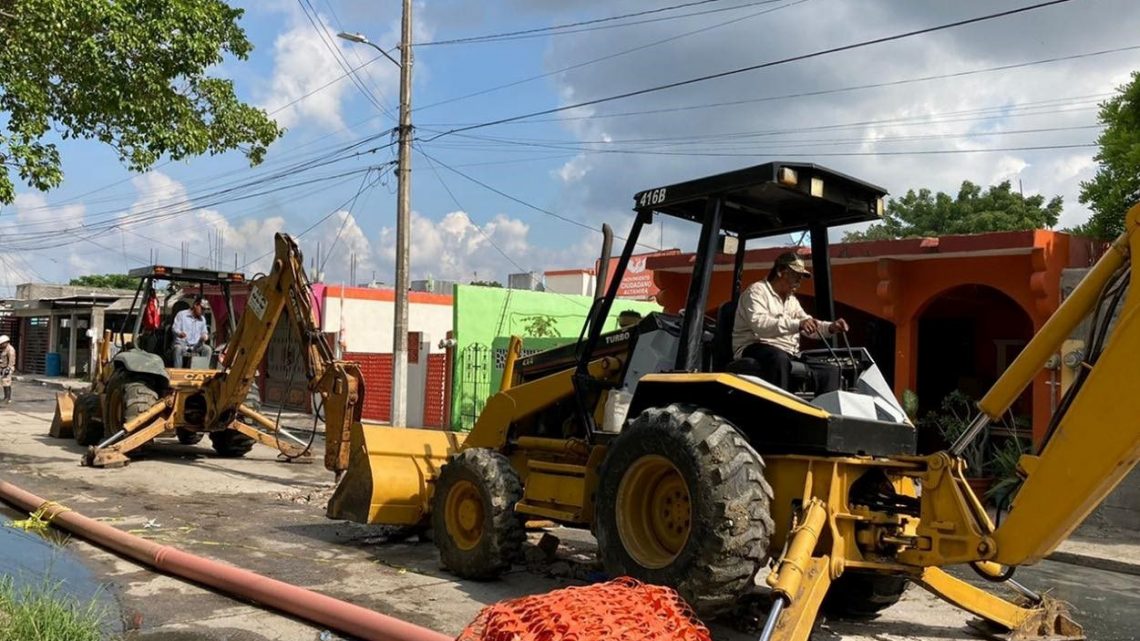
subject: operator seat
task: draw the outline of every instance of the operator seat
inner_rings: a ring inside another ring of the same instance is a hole
[[[716,319],[716,333],[714,345],[714,371],[722,371],[736,374],[758,376],[759,369],[756,360],[751,358],[741,358],[737,359],[733,357],[732,340],[738,301],[732,300],[721,305],[717,312]],[[803,389],[811,384],[814,380],[807,365],[799,361],[792,361],[791,368],[791,383],[794,391]]]

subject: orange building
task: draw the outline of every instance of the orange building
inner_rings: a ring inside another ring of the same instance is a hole
[[[899,396],[908,388],[917,392],[922,410],[932,409],[954,388],[978,398],[995,380],[1060,303],[1062,269],[1091,266],[1104,248],[1100,243],[1054,231],[1029,231],[835,244],[830,249],[836,315],[852,323],[851,342],[868,348]],[[649,258],[647,265],[660,289],[657,300],[670,313],[684,307],[692,266],[693,254]],[[1052,409],[1050,374],[1044,371],[1013,409],[1015,414],[1032,418],[1034,440],[1042,438]],[[733,257],[719,256],[709,296],[710,313],[730,298]],[[745,259],[744,286],[766,276],[776,256],[788,248],[748,250]],[[806,280],[798,295],[808,312],[814,309],[811,280]],[[805,261],[811,254],[803,247]]]

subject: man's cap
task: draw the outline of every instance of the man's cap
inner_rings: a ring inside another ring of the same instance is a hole
[[[775,263],[775,267],[785,267],[794,272],[799,274],[805,278],[811,278],[811,274],[807,269],[805,264],[802,258],[794,252],[785,252],[777,257]]]
[[[0,335],[0,345],[10,342],[10,340],[9,336],[5,335]]]
[[[192,304],[204,304],[204,300],[205,300],[204,296],[200,295],[195,295]]]

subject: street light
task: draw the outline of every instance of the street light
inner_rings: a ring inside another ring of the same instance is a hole
[[[373,47],[399,67],[401,72],[398,138],[399,142],[399,157],[397,175],[398,192],[396,229],[397,233],[395,275],[396,279],[393,336],[393,362],[391,412],[390,423],[396,426],[406,426],[407,422],[408,303],[410,284],[410,213],[411,127],[412,9],[412,0],[403,0],[402,32],[400,48],[402,58],[398,63],[384,49],[370,41],[361,33],[340,32],[337,36],[348,41]]]
[[[359,33],[340,32],[336,35],[342,39],[355,43],[368,45],[374,48],[398,67],[402,67],[401,63],[396,60],[386,51],[383,48],[367,39],[367,37]]]

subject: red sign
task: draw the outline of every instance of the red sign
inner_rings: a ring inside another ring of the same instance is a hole
[[[648,258],[658,256],[673,255],[681,253],[679,249],[664,250],[666,251],[632,255],[625,273],[619,285],[617,295],[620,298],[643,300],[653,300],[659,291],[654,282],[654,272],[646,268],[646,262]],[[618,258],[611,258],[607,275],[606,287],[607,291],[611,282],[619,260]]]

